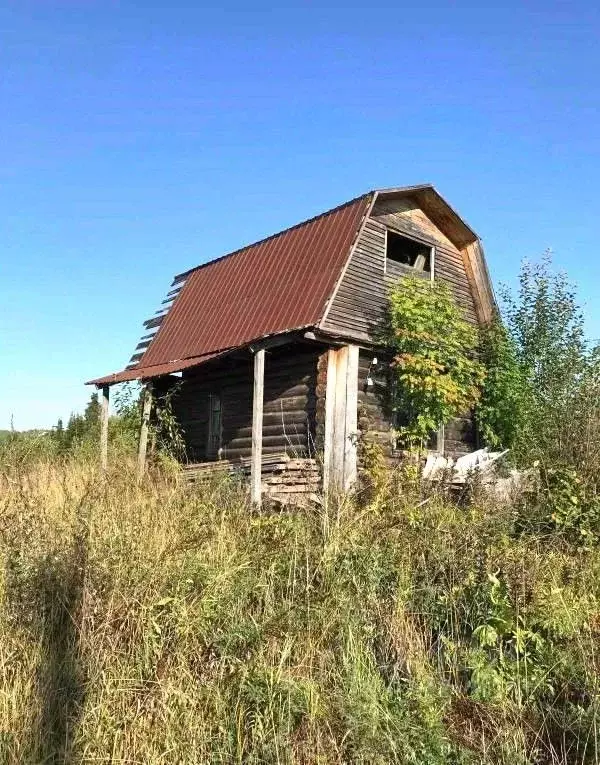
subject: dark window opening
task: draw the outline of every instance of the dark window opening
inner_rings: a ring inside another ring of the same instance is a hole
[[[220,456],[222,427],[222,416],[221,399],[218,394],[209,394],[208,430],[207,457],[212,458]]]
[[[386,252],[386,260],[396,262],[411,267],[418,271],[431,272],[431,247],[420,243],[409,238],[389,230],[387,231]]]

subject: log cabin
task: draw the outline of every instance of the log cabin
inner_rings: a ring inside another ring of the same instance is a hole
[[[106,467],[109,389],[114,384],[139,380],[145,389],[139,451],[139,473],[144,472],[151,406],[171,391],[172,409],[185,441],[187,470],[195,476],[211,470],[237,470],[248,477],[252,502],[259,505],[265,495],[282,498],[315,491],[350,490],[356,483],[360,472],[359,441],[368,437],[380,443],[389,461],[399,458],[394,431],[396,412],[389,406],[389,360],[376,339],[390,284],[408,274],[447,282],[468,321],[485,325],[493,316],[495,301],[480,239],[431,184],[372,191],[274,235],[175,276],[160,310],[144,324],[146,330],[125,370],[89,381],[102,391],[101,461]],[[475,437],[472,419],[467,415],[447,425],[432,441],[432,448],[451,455],[473,449]]]

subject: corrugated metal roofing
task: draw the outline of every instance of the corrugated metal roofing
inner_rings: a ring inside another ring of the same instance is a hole
[[[107,385],[139,379],[149,379],[200,364],[228,349],[245,345],[259,338],[317,324],[323,314],[373,197],[370,193],[293,227],[175,277],[174,283],[184,283],[149,346],[137,363],[120,372],[91,380],[88,384]]]
[[[227,348],[239,346],[263,336],[317,324],[324,312],[327,300],[332,293],[368,206],[369,197],[364,196],[331,211],[222,258],[199,267],[191,272],[155,337],[139,362],[141,367],[197,356]]]

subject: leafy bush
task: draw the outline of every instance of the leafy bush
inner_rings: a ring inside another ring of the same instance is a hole
[[[477,425],[483,442],[488,446],[494,448],[513,448],[521,437],[527,410],[531,395],[527,374],[519,358],[518,347],[499,317],[495,317],[489,325],[480,329],[479,357],[486,371],[481,391],[481,396],[475,411]]]
[[[478,400],[485,370],[476,358],[477,330],[465,321],[447,285],[442,282],[430,282],[417,277],[403,277],[389,291],[387,315],[381,338],[394,354],[392,366],[397,385],[395,407],[401,412],[407,423],[399,429],[399,434],[410,446],[423,445],[430,437],[431,433],[451,419],[472,409]]]
[[[535,533],[560,535],[568,541],[583,549],[596,545],[600,542],[600,497],[594,482],[583,479],[575,469],[539,466],[539,475],[533,488],[523,494],[520,505],[519,522],[522,527]]]

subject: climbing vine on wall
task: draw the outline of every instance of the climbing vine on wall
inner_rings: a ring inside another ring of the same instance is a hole
[[[447,285],[415,277],[403,277],[390,289],[382,340],[393,352],[392,370],[395,386],[393,406],[402,415],[397,435],[408,448],[420,448],[428,440],[433,432],[453,418],[472,410],[478,401],[486,370],[476,356],[478,340],[477,330],[465,321]]]

